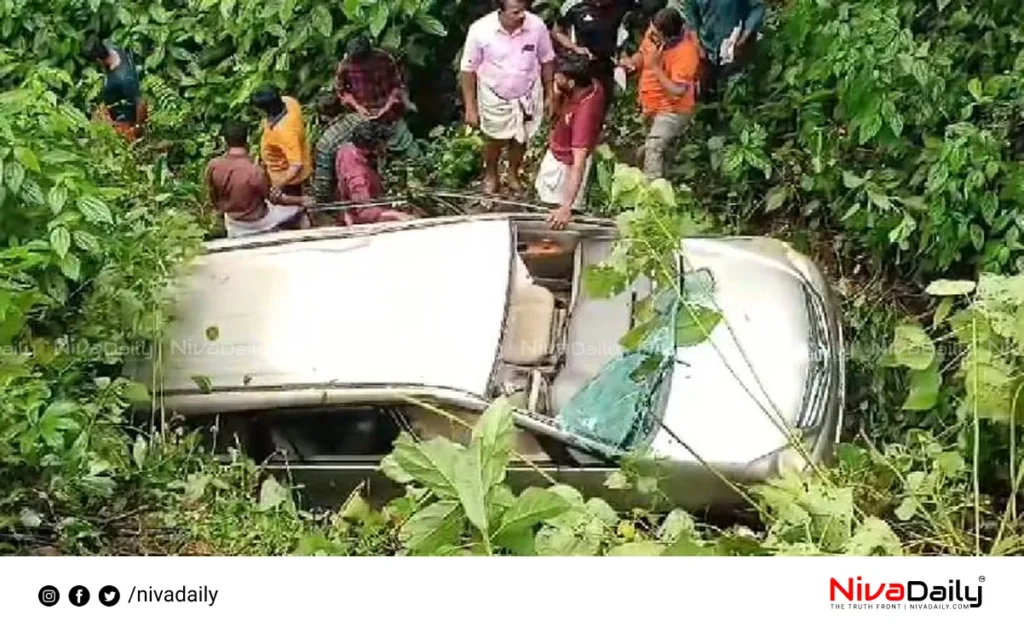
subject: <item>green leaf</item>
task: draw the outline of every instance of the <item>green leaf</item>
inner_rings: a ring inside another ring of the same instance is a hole
[[[380,36],[387,24],[390,12],[388,3],[384,2],[376,2],[373,6],[372,15],[369,24],[369,28],[372,36],[376,38]]]
[[[418,483],[430,489],[434,494],[443,499],[458,498],[455,482],[455,465],[458,454],[465,449],[443,437],[437,437],[425,442],[417,442],[409,435],[403,432],[395,442],[392,454],[398,466]]]
[[[883,210],[890,210],[892,207],[889,197],[881,190],[877,186],[869,185],[866,189],[869,199],[873,205]]]
[[[965,471],[966,465],[963,456],[956,452],[948,451],[939,454],[934,461],[935,469],[941,472],[948,476],[955,476]]]
[[[25,169],[21,163],[12,161],[6,163],[4,170],[4,183],[7,189],[13,194],[18,193],[25,178]]]
[[[605,500],[598,497],[592,497],[586,501],[585,507],[591,516],[599,520],[607,526],[614,526],[619,520],[619,516],[613,507]]]
[[[650,333],[655,330],[660,321],[656,318],[652,318],[637,325],[621,337],[619,341],[619,345],[627,350],[633,351],[637,350]]]
[[[608,556],[661,556],[666,549],[666,545],[655,541],[648,541],[644,542],[637,542],[625,543],[612,548],[607,553]]]
[[[904,498],[899,506],[895,510],[895,515],[899,520],[904,522],[908,521],[914,517],[917,511],[918,505],[916,500],[913,497],[909,496]]]
[[[208,326],[205,331],[205,335],[208,340],[212,342],[218,340],[219,336],[219,328],[215,326]]]
[[[614,170],[611,197],[613,202],[619,203],[623,203],[626,194],[635,193],[646,179],[641,169],[619,163],[617,163]]]
[[[932,323],[933,328],[937,328],[943,323],[949,315],[954,305],[954,298],[947,296],[940,301],[933,316]]]
[[[975,101],[981,101],[983,97],[983,88],[979,79],[976,77],[970,79],[967,87],[969,92]]]
[[[417,13],[416,19],[417,23],[425,32],[435,36],[442,37],[447,35],[447,31],[442,23],[434,17],[421,11],[422,12]]]
[[[314,8],[311,14],[311,20],[316,29],[323,37],[328,38],[332,36],[333,32],[333,19],[330,10],[326,4],[317,4]]]
[[[513,444],[515,433],[512,406],[507,397],[502,396],[494,400],[485,411],[473,429],[473,441],[480,441],[481,455],[481,463],[484,479],[484,492],[488,491],[494,486],[504,480],[507,466],[512,456]]]
[[[406,472],[399,466],[397,461],[393,454],[389,454],[382,459],[380,463],[380,470],[390,479],[400,484],[406,484],[414,482],[414,478]]]
[[[935,357],[935,348],[932,340],[922,327],[916,324],[907,324],[896,327],[893,343],[891,347],[891,351],[896,362],[911,369],[920,370],[927,369],[932,363]]]
[[[664,207],[668,209],[674,209],[676,206],[676,201],[675,192],[671,184],[663,178],[657,178],[649,186],[649,191],[654,198]]]
[[[77,202],[78,208],[89,221],[95,223],[112,223],[113,219],[109,207],[101,200],[93,196],[87,195],[79,198]]]
[[[354,23],[358,18],[360,7],[362,3],[361,0],[344,0],[343,7],[343,11],[347,20]]]
[[[71,236],[67,228],[62,226],[58,226],[51,231],[49,236],[51,247],[56,255],[60,258],[64,258],[68,253],[71,243]]]
[[[617,470],[610,473],[605,480],[604,485],[606,487],[613,490],[625,490],[630,488],[630,484],[626,475],[621,470]]]
[[[100,252],[102,248],[100,241],[93,234],[83,231],[74,231],[73,236],[73,240],[74,244],[87,253],[91,253],[95,254]]]
[[[934,296],[958,296],[970,294],[976,289],[976,282],[969,280],[954,280],[942,279],[931,282],[924,291],[928,294]]]
[[[400,530],[399,538],[403,545],[413,553],[430,555],[445,545],[458,545],[464,518],[461,507],[456,500],[442,500],[434,503],[413,514]]]
[[[875,112],[865,120],[861,121],[859,135],[859,143],[864,144],[874,138],[882,128],[883,122],[880,113]]]
[[[139,382],[129,381],[126,386],[123,393],[124,398],[130,403],[135,404],[151,404],[151,398],[147,387]]]
[[[680,348],[699,344],[707,339],[722,319],[721,313],[698,305],[684,303],[679,310],[676,323],[676,343]]]
[[[27,169],[34,172],[39,173],[41,169],[38,159],[33,151],[26,147],[15,147],[14,151],[14,155],[17,160],[21,164]]]
[[[923,411],[931,410],[937,404],[942,380],[938,369],[934,364],[925,370],[915,370],[910,372],[910,383],[909,392],[902,406],[902,410]]]
[[[484,535],[489,535],[489,527],[486,498],[488,490],[484,469],[482,451],[482,442],[475,438],[467,449],[462,451],[456,456],[454,468],[455,484],[458,498],[469,521]]]
[[[63,274],[69,279],[73,281],[78,281],[81,273],[81,263],[78,257],[74,253],[69,253],[59,260],[59,266]]]
[[[657,537],[660,541],[667,542],[674,542],[681,538],[684,534],[688,534],[692,535],[696,533],[696,524],[693,518],[686,511],[677,508],[672,510],[663,521],[657,532]]]
[[[532,487],[525,490],[505,513],[502,518],[501,524],[494,534],[495,541],[531,528],[544,521],[556,517],[570,509],[572,505],[565,499],[559,495],[548,490]]]
[[[211,481],[210,475],[202,475],[195,473],[188,476],[184,486],[184,501],[187,503],[193,503],[201,499],[205,494],[207,488]]]
[[[786,202],[790,194],[790,188],[786,185],[779,185],[769,190],[766,196],[766,211],[770,212],[778,209]]]
[[[272,475],[265,479],[261,486],[258,506],[261,511],[267,511],[275,509],[283,505],[290,500],[290,491],[279,483]]]
[[[352,492],[352,493],[343,505],[339,512],[339,516],[344,520],[359,523],[365,522],[370,515],[371,509],[368,503],[360,493],[358,488]]]
[[[904,552],[902,544],[887,522],[875,517],[867,517],[857,528],[853,535],[847,542],[844,549],[845,554],[855,556],[870,556],[874,555],[895,556],[902,556]]]
[[[713,556],[717,554],[714,549],[706,546],[696,540],[692,534],[684,533],[674,542],[662,551],[662,556]]]
[[[190,377],[200,390],[201,393],[208,394],[212,392],[212,383],[209,377],[204,375],[194,375]]]
[[[68,196],[67,188],[57,185],[52,187],[47,193],[47,203],[54,215],[59,214],[63,209]]]

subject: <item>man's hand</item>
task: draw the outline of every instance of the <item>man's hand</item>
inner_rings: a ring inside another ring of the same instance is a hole
[[[587,47],[578,45],[574,49],[575,53],[586,57],[590,59],[594,59],[594,55]]]
[[[474,107],[467,107],[465,111],[464,118],[466,125],[472,128],[478,128],[480,124],[479,115],[478,110]]]
[[[618,65],[623,68],[630,72],[635,72],[637,67],[636,63],[632,56],[624,56],[619,60]]]
[[[651,58],[651,62],[653,66],[660,67],[662,64],[664,56],[664,48],[663,44],[659,44],[655,49],[652,54]]]
[[[310,196],[303,196],[300,206],[305,209],[313,206],[317,203],[314,198]]]
[[[572,212],[570,206],[562,205],[550,213],[547,219],[547,222],[550,228],[557,230],[565,229],[572,217]]]

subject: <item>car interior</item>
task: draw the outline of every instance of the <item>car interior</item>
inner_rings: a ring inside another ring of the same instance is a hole
[[[569,230],[550,230],[541,222],[522,222],[516,226],[517,266],[526,269],[516,271],[502,346],[499,371],[491,396],[506,395],[520,408],[552,417],[620,351],[616,342],[633,326],[634,303],[650,292],[649,283],[639,282],[632,291],[610,298],[590,298],[582,289],[582,273],[589,266],[605,260],[611,253],[614,240]]]

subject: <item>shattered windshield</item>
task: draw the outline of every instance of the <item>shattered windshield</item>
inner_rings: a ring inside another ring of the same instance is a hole
[[[628,452],[649,439],[659,424],[675,359],[675,325],[679,302],[675,289],[667,289],[654,298],[653,317],[649,331],[635,350],[626,350],[611,361],[567,403],[559,415],[563,429],[598,445],[611,455]]]

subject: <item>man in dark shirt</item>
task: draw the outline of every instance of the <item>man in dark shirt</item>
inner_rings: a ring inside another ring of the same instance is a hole
[[[92,39],[86,46],[85,51],[87,57],[100,65],[105,75],[104,85],[101,93],[104,109],[100,111],[100,116],[111,123],[118,133],[129,140],[134,140],[145,118],[145,108],[141,96],[141,86],[139,72],[130,53],[125,50],[110,43]]]
[[[248,131],[244,124],[233,120],[225,124],[222,132],[227,148],[224,154],[210,161],[206,170],[206,183],[210,200],[219,215],[223,217],[228,237],[232,237],[262,233],[274,230],[294,220],[313,201],[309,198],[285,194],[271,185],[267,173],[254,162],[248,151]]]
[[[601,82],[607,103],[612,99],[614,88],[614,74],[621,42],[620,37],[624,19],[628,14],[636,9],[636,0],[581,0],[573,4],[569,4],[556,21],[552,34],[553,38],[563,50],[585,56],[591,59],[593,76]]]
[[[337,66],[335,78],[335,90],[340,102],[365,120],[373,120],[388,127],[390,133],[388,149],[397,153],[415,154],[417,150],[416,143],[404,120],[406,99],[404,78],[398,64],[392,56],[384,51],[373,47],[365,36],[358,36],[350,41],[347,47],[346,56]]]

